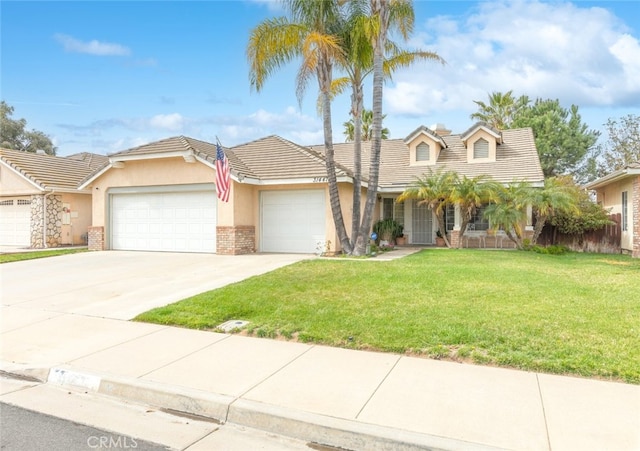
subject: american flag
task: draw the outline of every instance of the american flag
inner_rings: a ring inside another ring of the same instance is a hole
[[[216,171],[216,185],[217,197],[224,202],[228,202],[231,187],[229,163],[219,143],[216,146],[216,161],[215,165]]]

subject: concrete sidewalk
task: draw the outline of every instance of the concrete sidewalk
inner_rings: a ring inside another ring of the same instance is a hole
[[[322,346],[214,333],[97,317],[74,312],[60,312],[34,307],[33,302],[7,305],[3,295],[0,371],[29,375],[52,384],[76,387],[157,407],[177,410],[319,443],[353,450],[386,449],[434,449],[451,450],[484,449],[544,450],[640,450],[640,386],[439,361],[391,354],[348,350]],[[1,392],[0,400],[9,403],[16,402],[18,392]]]

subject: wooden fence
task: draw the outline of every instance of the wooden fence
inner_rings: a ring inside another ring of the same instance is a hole
[[[601,229],[588,232],[582,235],[572,235],[560,233],[556,227],[546,224],[536,243],[543,245],[564,245],[574,251],[583,252],[614,253],[621,253],[621,214],[613,214],[608,217],[614,224],[606,226]]]

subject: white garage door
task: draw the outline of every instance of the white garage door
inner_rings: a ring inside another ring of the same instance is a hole
[[[132,250],[186,252],[216,252],[216,200],[215,192],[200,192],[166,192],[113,194],[111,198],[111,248],[118,250]]]
[[[261,224],[260,247],[262,252],[277,252],[312,253],[316,252],[319,242],[325,240],[325,190],[300,190],[298,191],[266,191],[261,193]]]
[[[0,244],[4,245],[19,246],[30,246],[30,230],[31,208],[29,199],[5,199],[0,201]]]

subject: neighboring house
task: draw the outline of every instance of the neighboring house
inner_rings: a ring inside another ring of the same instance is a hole
[[[148,144],[111,155],[108,163],[83,181],[79,188],[93,192],[93,224],[89,231],[89,247],[94,250],[113,249],[200,252],[215,252],[223,254],[241,254],[253,252],[288,252],[309,253],[340,250],[331,213],[323,146],[304,147],[276,136],[271,136],[225,150],[231,169],[232,188],[229,203],[218,201],[215,189],[215,167],[216,145],[180,136]],[[498,131],[479,122],[462,135],[453,135],[441,128],[434,131],[422,126],[405,139],[384,140],[382,146],[377,217],[394,217],[404,224],[411,244],[433,244],[436,236],[435,221],[430,210],[413,202],[395,203],[394,199],[420,175],[428,169],[443,166],[469,176],[485,174],[502,183],[521,180],[542,186],[543,177],[531,129]],[[351,217],[353,144],[336,144],[336,173],[345,225],[350,229]],[[456,242],[461,220],[454,208],[447,214],[447,227]],[[363,199],[366,194],[370,143],[363,143]],[[478,231],[489,227],[478,212],[473,224]]]
[[[94,171],[98,164],[103,164],[107,157],[85,153],[83,157],[73,156],[65,158],[42,154],[0,149],[0,244],[5,245],[39,248],[54,247],[61,245],[86,244],[88,227],[92,224],[91,211],[91,192],[87,190],[77,190],[79,182]]]
[[[640,162],[636,162],[586,185],[587,189],[595,191],[598,203],[612,213],[621,215],[621,248],[623,252],[629,253],[635,258],[640,258]]]

